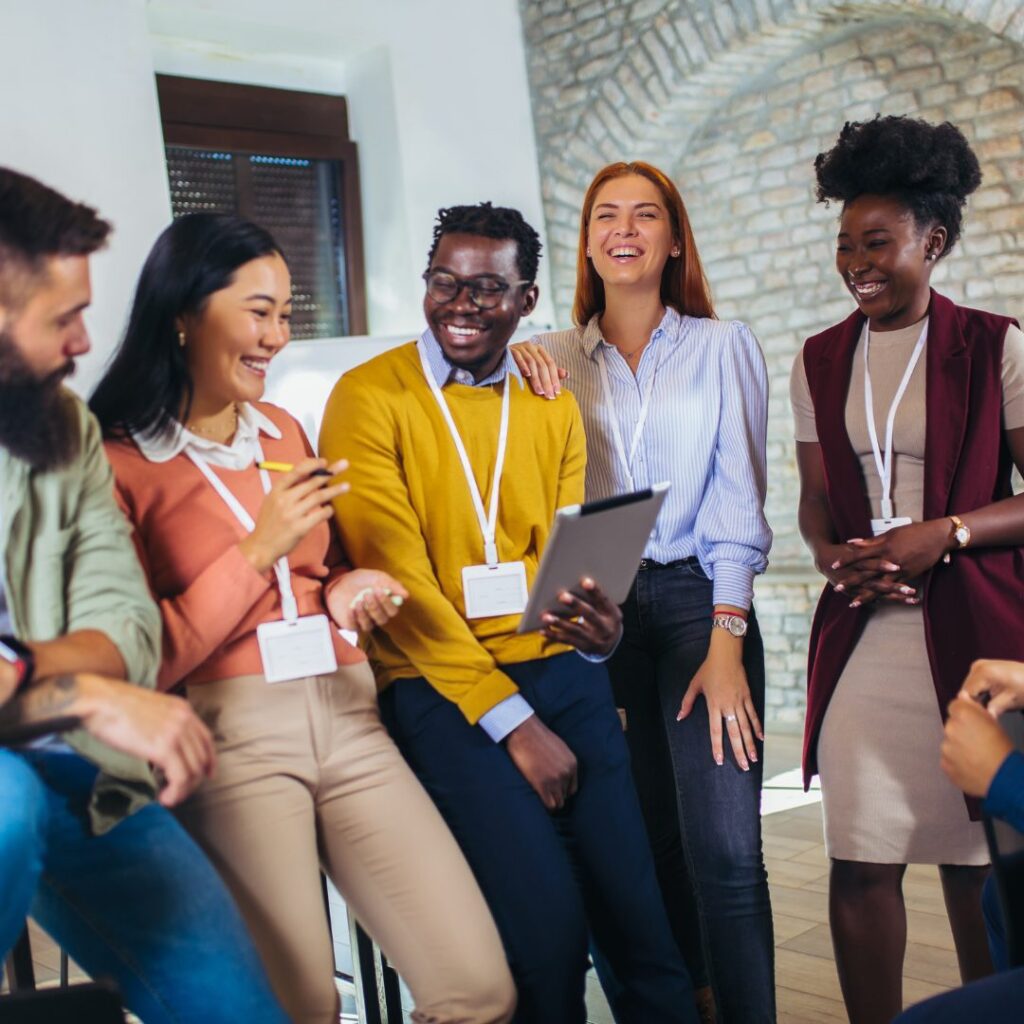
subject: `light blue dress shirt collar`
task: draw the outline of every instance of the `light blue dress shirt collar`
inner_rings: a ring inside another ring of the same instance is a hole
[[[665,335],[672,341],[679,341],[684,318],[673,307],[666,307],[664,316],[651,335],[650,341],[653,342]],[[584,329],[581,341],[582,348],[588,357],[592,359],[599,344],[603,343],[607,346],[611,347],[604,337],[600,325],[600,313],[595,313]]]
[[[503,359],[492,373],[477,383],[471,372],[454,365],[447,359],[441,346],[428,327],[421,336],[428,365],[437,384],[440,389],[452,382],[470,386],[482,387],[502,382],[509,373],[519,381],[520,387],[524,387],[524,381],[517,365],[507,347]]]

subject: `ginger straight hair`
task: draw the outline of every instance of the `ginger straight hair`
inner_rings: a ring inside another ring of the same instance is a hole
[[[674,238],[678,240],[681,256],[668,258],[661,280],[661,301],[681,314],[696,317],[715,318],[710,288],[696,246],[687,212],[680,193],[670,178],[657,168],[645,162],[615,162],[599,171],[587,189],[581,213],[577,266],[577,278],[573,309],[573,321],[580,326],[585,326],[595,314],[605,309],[604,284],[586,254],[589,222],[597,194],[603,185],[610,180],[629,175],[636,175],[646,178],[658,188],[670,221]]]

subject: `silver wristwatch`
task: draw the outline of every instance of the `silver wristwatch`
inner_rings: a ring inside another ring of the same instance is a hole
[[[732,635],[739,638],[746,636],[748,625],[746,619],[739,615],[727,613],[717,613],[712,616],[712,627],[725,629]]]

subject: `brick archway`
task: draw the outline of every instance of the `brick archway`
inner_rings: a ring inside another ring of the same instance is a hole
[[[765,75],[788,56],[816,47],[823,37],[878,27],[883,23],[925,19],[956,26],[974,25],[1024,47],[1024,9],[1012,0],[865,0],[853,3],[776,0],[521,0],[551,259],[556,306],[563,317],[570,310],[578,211],[587,180],[605,163],[627,156],[650,159],[668,168],[683,167],[686,148],[710,115],[742,86]]]
[[[810,613],[821,583],[807,558],[794,521],[798,494],[788,399],[789,368],[804,336],[846,314],[851,305],[831,267],[832,211],[813,203],[812,159],[831,143],[844,120],[869,118],[877,111],[953,120],[964,128],[982,162],[985,181],[970,203],[963,242],[936,275],[938,285],[955,299],[1020,316],[1024,302],[1024,10],[1010,2],[863,2],[851,4],[746,0],[727,2],[551,0],[523,4],[555,301],[561,321],[568,322],[575,276],[576,232],[583,191],[595,171],[611,159],[647,158],[671,173],[684,192],[721,316],[749,321],[765,349],[771,381],[768,514],[776,534],[771,567],[757,587],[758,610],[768,645],[770,714],[795,721],[802,716],[804,664]]]

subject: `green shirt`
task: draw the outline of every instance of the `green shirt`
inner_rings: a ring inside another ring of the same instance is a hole
[[[159,662],[161,621],[134,550],[129,525],[114,500],[112,473],[104,453],[99,425],[82,400],[67,391],[77,417],[79,452],[65,467],[39,472],[0,447],[0,552],[4,559],[7,604],[15,635],[26,641],[46,641],[77,630],[100,630],[116,645],[124,660],[128,679],[152,688]],[[101,769],[89,808],[94,832],[102,833],[153,798],[156,786],[149,766],[104,744],[79,729],[64,736],[70,746]]]

